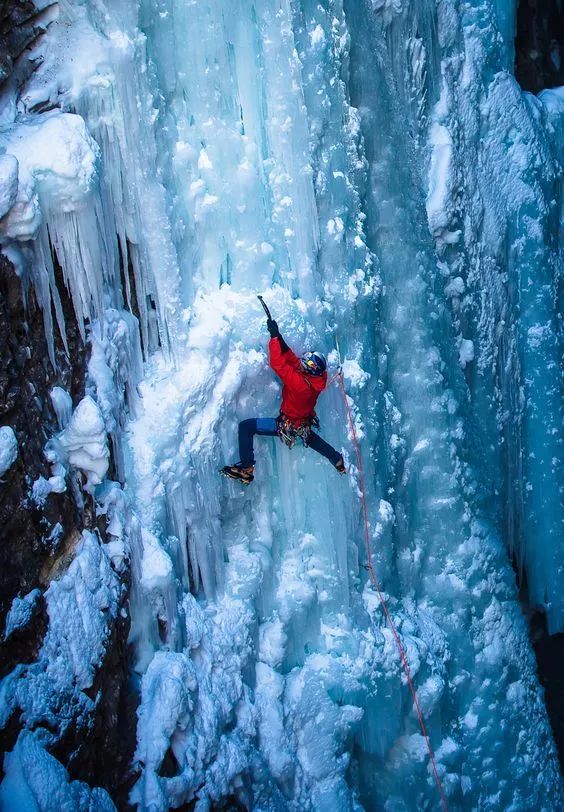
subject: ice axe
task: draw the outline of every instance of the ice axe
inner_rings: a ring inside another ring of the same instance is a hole
[[[256,295],[259,300],[264,310],[267,317],[267,319],[272,320],[272,317],[270,312],[269,309],[264,301],[263,297],[260,295]]]

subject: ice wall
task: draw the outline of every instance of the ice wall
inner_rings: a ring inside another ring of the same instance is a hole
[[[252,497],[213,480],[215,465],[233,453],[237,419],[277,409],[256,338],[262,313],[247,291],[264,289],[264,254],[271,259],[272,282],[289,290],[295,304],[276,286],[265,296],[300,349],[318,336],[330,349],[336,331],[350,364],[348,384],[355,400],[366,457],[375,553],[415,666],[451,803],[456,807],[545,804],[522,771],[536,748],[551,747],[539,717],[536,746],[483,776],[481,737],[501,752],[510,752],[520,724],[513,705],[534,672],[501,539],[514,519],[504,515],[504,458],[501,417],[487,462],[483,458],[483,401],[516,384],[505,364],[484,383],[474,380],[490,345],[483,317],[473,314],[467,278],[480,264],[471,251],[481,252],[516,284],[498,240],[523,241],[511,223],[529,195],[543,218],[558,172],[545,135],[522,135],[535,144],[505,188],[497,229],[476,227],[472,218],[497,217],[492,198],[464,200],[464,177],[488,185],[487,173],[507,171],[507,142],[494,126],[487,149],[477,135],[492,115],[527,130],[533,126],[517,86],[501,68],[508,63],[509,9],[483,4],[458,15],[450,4],[288,4],[273,12],[266,4],[187,7],[174,4],[142,18],[162,95],[161,114],[181,139],[166,167],[166,143],[160,153],[183,225],[198,235],[186,245],[202,279],[189,315],[187,366],[164,384],[158,367],[144,390],[145,416],[133,428],[132,449],[141,466],[143,518],[162,537],[167,528],[183,541],[185,516],[193,590],[222,588],[212,623],[223,629],[225,607],[237,596],[254,608],[258,643],[238,642],[220,689],[210,686],[201,667],[215,656],[206,626],[193,655],[181,717],[172,719],[150,698],[172,664],[154,660],[147,674],[141,731],[174,729],[149,757],[142,732],[138,757],[151,764],[134,795],[148,806],[179,790],[189,799],[195,784],[214,802],[233,786],[233,735],[246,763],[261,762],[237,795],[250,806],[267,796],[275,808],[380,807],[391,801],[413,809],[438,802],[429,783],[424,790],[414,761],[422,743],[398,687],[398,661],[364,577],[358,507],[318,461],[262,447]],[[347,447],[341,405],[335,392],[327,397],[329,437]],[[159,781],[157,768],[168,742],[176,760],[176,776]],[[516,329],[520,314],[509,292],[503,302],[510,331]],[[253,698],[237,678],[256,659]],[[213,725],[217,747],[202,752],[202,725]],[[193,179],[184,185],[177,151],[192,159]],[[239,200],[242,165],[252,178],[251,199]],[[453,110],[448,96],[450,76],[459,87],[459,108]],[[526,416],[514,408],[504,417],[517,429]],[[311,210],[312,191],[316,205],[316,230],[300,213]],[[184,73],[184,42],[198,42]],[[491,303],[490,279],[478,284],[486,306]],[[169,498],[161,504],[148,496],[163,487]],[[154,444],[164,414],[169,430]],[[555,245],[542,248],[554,268]],[[231,720],[226,722],[224,696],[230,696]],[[498,13],[505,22],[505,41],[499,34]],[[258,731],[258,753],[247,749]],[[554,559],[544,569],[549,585]],[[509,543],[524,551],[523,537]],[[490,479],[494,457],[500,474]],[[292,77],[280,88],[279,73]]]
[[[563,560],[557,543],[558,401],[555,289],[561,192],[557,128],[541,104],[523,96],[509,72],[514,10],[507,3],[388,0],[154,2],[114,3],[65,4],[42,47],[43,64],[0,137],[6,147],[70,119],[76,136],[59,154],[81,156],[72,169],[22,148],[17,156],[24,170],[13,210],[0,224],[13,255],[38,288],[50,330],[50,295],[57,305],[48,240],[52,243],[93,346],[88,395],[97,401],[126,492],[102,482],[94,494],[122,537],[121,520],[131,525],[133,673],[141,681],[137,758],[142,770],[130,798],[143,810],[236,801],[253,809],[437,809],[438,797],[397,652],[365,570],[358,480],[339,391],[333,387],[320,402],[323,435],[343,449],[351,469],[348,483],[313,454],[258,440],[256,480],[247,492],[218,478],[216,469],[234,456],[237,420],[277,413],[279,390],[266,366],[263,314],[254,294],[262,292],[294,349],[339,347],[363,454],[373,556],[409,659],[451,809],[559,809],[557,762],[505,543],[527,573],[531,600],[546,609],[553,629],[561,628],[558,582]],[[25,118],[48,97],[65,110]],[[123,308],[137,312],[146,363],[142,374],[135,320]],[[117,541],[111,551],[117,560],[126,553]],[[122,505],[129,494],[137,516]],[[67,212],[53,205],[71,199]]]

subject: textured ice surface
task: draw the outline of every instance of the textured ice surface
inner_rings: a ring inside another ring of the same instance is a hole
[[[115,807],[108,794],[101,788],[92,788],[80,781],[71,781],[66,770],[44,747],[39,736],[33,733],[22,732],[13,750],[5,754],[4,765],[5,777],[0,787],[0,807],[7,812],[80,812],[114,812]]]
[[[34,607],[41,593],[40,589],[34,589],[22,598],[16,597],[14,600],[6,618],[4,637],[7,638],[14,632],[24,628],[29,622],[32,616]]]
[[[8,133],[25,126],[24,111],[53,99],[85,122],[83,143],[95,142],[96,170],[84,202],[62,216],[40,200],[40,227],[32,244],[15,239],[9,249],[38,289],[49,333],[52,296],[61,330],[49,245],[52,241],[91,349],[86,420],[72,418],[51,448],[57,481],[73,454],[113,531],[101,562],[121,569],[130,554],[133,669],[141,683],[136,761],[143,769],[130,797],[141,809],[162,810],[192,803],[201,811],[220,801],[271,810],[433,809],[439,797],[394,642],[365,571],[359,483],[341,396],[334,385],[319,402],[322,433],[348,457],[348,482],[312,453],[258,437],[256,480],[246,492],[218,477],[217,468],[236,457],[237,420],[277,414],[280,388],[266,366],[264,317],[255,293],[262,293],[295,350],[319,346],[337,367],[337,340],[365,469],[372,556],[407,653],[450,809],[557,810],[561,801],[557,762],[506,546],[527,573],[531,601],[546,610],[551,629],[563,628],[557,477],[561,463],[557,329],[555,301],[562,174],[560,97],[523,95],[510,73],[515,4],[490,0],[460,4],[413,0],[154,2],[65,5],[42,47],[42,63]],[[7,679],[32,720],[30,680]],[[104,479],[108,466],[107,435],[126,491]],[[83,682],[91,678],[93,662],[81,647],[75,657]],[[124,308],[137,312],[146,364],[143,381],[136,321]],[[75,172],[70,201],[86,192]],[[97,582],[84,617],[96,614]],[[125,408],[136,418],[125,427]]]
[[[5,474],[17,459],[18,455],[18,446],[17,439],[13,430],[10,426],[2,426],[0,429],[0,476]]]
[[[62,738],[75,725],[85,725],[97,701],[96,693],[89,695],[86,691],[92,687],[96,672],[102,663],[116,618],[122,585],[110,564],[110,545],[102,546],[97,536],[85,530],[76,547],[75,556],[67,570],[59,579],[52,582],[44,594],[48,617],[48,628],[36,661],[19,665],[0,682],[0,724],[4,727],[14,713],[18,714],[23,727],[12,751],[4,756],[5,777],[0,787],[0,805],[2,809],[49,812],[59,810],[113,810],[114,806],[106,792],[69,779],[66,769],[48,752],[49,746],[57,743],[57,735]],[[28,622],[33,603],[40,590],[36,590],[23,598],[16,600],[8,616],[6,635]]]
[[[51,391],[50,395],[52,404],[56,414],[59,427],[62,431],[67,426],[71,418],[73,409],[72,400],[68,392],[61,387],[55,386]]]
[[[397,652],[365,577],[354,465],[350,492],[318,459],[257,439],[258,463],[252,495],[215,480],[215,467],[235,455],[236,420],[256,414],[276,414],[278,390],[265,366],[256,292],[262,292],[297,350],[314,343],[329,351],[337,331],[368,473],[371,531],[375,554],[414,673],[449,800],[455,808],[554,807],[560,780],[552,767],[553,798],[543,795],[535,773],[551,743],[539,698],[531,702],[534,666],[499,535],[508,531],[497,511],[504,453],[501,415],[491,447],[499,475],[493,483],[484,464],[480,417],[516,379],[504,360],[504,332],[490,337],[486,309],[500,290],[492,276],[476,280],[483,263],[507,272],[499,237],[525,245],[535,230],[515,231],[513,221],[526,195],[535,200],[541,221],[558,172],[545,135],[534,127],[519,89],[501,67],[509,62],[497,28],[497,14],[510,32],[511,9],[484,4],[458,16],[451,5],[395,3],[359,4],[339,4],[269,7],[228,4],[238,24],[227,31],[221,14],[171,3],[167,17],[148,14],[143,23],[165,103],[160,114],[178,131],[169,164],[164,133],[160,158],[174,193],[175,215],[193,238],[179,243],[181,266],[199,270],[184,318],[188,340],[173,369],[157,357],[142,387],[144,414],[130,430],[139,517],[152,531],[146,562],[154,561],[157,538],[185,582],[217,613],[215,643],[222,646],[222,602],[234,593],[251,606],[259,641],[240,649],[228,643],[243,681],[236,692],[210,687],[198,666],[209,644],[187,647],[168,608],[176,585],[162,566],[150,593],[165,645],[173,645],[194,663],[184,694],[154,706],[156,671],[167,686],[165,660],[152,667],[140,711],[140,743],[156,727],[164,731],[179,768],[174,778],[160,778],[153,762],[135,789],[135,799],[166,808],[166,799],[211,798],[236,790],[243,802],[275,808],[425,807],[438,801],[426,769],[425,748],[401,680]],[[349,451],[342,404],[333,390],[320,406],[327,439]],[[251,785],[235,790],[231,744],[235,733]],[[519,165],[503,132],[510,120],[530,146]],[[484,771],[483,742],[512,756]],[[522,720],[537,742],[514,751]],[[477,137],[480,116],[494,129],[482,148]],[[556,544],[529,552],[540,567],[544,554],[557,555]],[[215,744],[208,756],[210,737],[197,731],[200,724],[213,725]],[[272,263],[272,287],[264,287],[264,257]],[[518,427],[527,415],[514,407],[510,417]],[[179,43],[194,40],[199,44],[186,56]],[[547,260],[555,268],[555,246],[547,245]],[[483,361],[499,355],[500,372]],[[546,560],[544,583],[551,584],[552,572]],[[257,198],[264,202],[260,218],[253,207]],[[231,285],[213,292],[213,280]],[[490,177],[499,172],[494,198]],[[550,606],[559,597],[554,579]],[[231,609],[230,642],[237,612]],[[241,187],[241,166],[250,185]],[[280,71],[293,80],[280,85]],[[229,696],[230,722],[223,717]]]
[[[91,687],[96,669],[101,665],[112,623],[115,618],[121,587],[118,577],[111,567],[107,549],[102,546],[96,536],[85,530],[77,546],[75,557],[64,575],[58,580],[54,580],[44,593],[49,621],[48,629],[36,662],[29,665],[20,665],[0,683],[1,703],[0,717],[3,724],[18,707],[26,726],[32,728],[40,722],[55,729],[61,724],[72,724],[72,716],[63,721],[58,718],[61,704],[73,697],[73,702],[85,712],[94,702],[83,690]]]
[[[14,204],[16,200],[18,188],[18,162],[16,157],[10,154],[0,154],[0,218],[4,217]]]
[[[0,145],[18,161],[17,190],[16,200],[1,226],[1,233],[11,238],[30,239],[35,235],[43,219],[42,208],[70,212],[82,205],[93,182],[98,148],[88,132],[83,119],[79,116],[54,111],[0,131]]]
[[[90,330],[91,356],[88,364],[89,390],[99,406],[106,432],[110,435],[117,478],[122,482],[124,475],[124,465],[122,443],[122,437],[127,409],[132,417],[137,414],[139,402],[137,384],[142,375],[142,355],[138,320],[129,311],[106,308],[103,320],[95,322]]]
[[[62,464],[67,462],[72,466],[79,469],[87,479],[86,490],[93,492],[95,486],[101,483],[107,472],[109,464],[109,452],[107,442],[106,426],[99,406],[89,395],[80,401],[73,413],[67,426],[56,439],[56,444],[51,445],[51,451],[48,455],[51,462]],[[63,448],[63,456],[58,455],[58,448]]]

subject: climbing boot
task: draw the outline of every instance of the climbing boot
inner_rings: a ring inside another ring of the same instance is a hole
[[[342,475],[346,475],[347,473],[346,467],[345,467],[343,458],[341,457],[334,466],[338,472]]]
[[[221,469],[221,473],[225,476],[238,481],[245,485],[249,485],[254,479],[254,466],[244,466],[239,463],[230,466],[226,466]]]

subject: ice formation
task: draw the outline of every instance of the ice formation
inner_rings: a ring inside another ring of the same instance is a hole
[[[15,597],[6,620],[4,636],[7,638],[16,631],[26,626],[31,619],[34,607],[41,594],[40,590],[36,588],[22,598]]]
[[[65,429],[71,419],[73,408],[71,395],[66,390],[58,386],[54,386],[50,394],[53,406],[59,426],[61,430]]]
[[[96,486],[101,484],[108,470],[109,464],[109,454],[106,427],[99,404],[88,395],[79,402],[68,423],[61,433],[51,441],[46,449],[46,454],[53,467],[54,476],[65,476],[67,466],[80,470],[86,478],[85,490],[93,494]]]
[[[45,593],[49,625],[38,659],[30,665],[20,665],[1,683],[2,705],[0,709],[0,719],[4,724],[15,706],[22,708],[26,725],[33,729],[40,721],[56,727],[60,703],[70,694],[74,694],[84,713],[93,700],[82,691],[92,686],[94,675],[103,658],[106,641],[116,614],[122,587],[116,574],[111,567],[107,548],[101,545],[95,534],[85,531],[78,543],[75,556],[66,573],[59,579],[53,581]],[[69,717],[65,724],[73,724]]]
[[[23,732],[12,752],[6,754],[4,762],[5,777],[0,787],[0,805],[5,809],[15,809],[25,812],[67,810],[75,812],[114,812],[115,807],[107,793],[101,788],[92,789],[85,783],[78,781],[70,781],[67,771],[45,748],[38,736],[30,732]]]
[[[54,362],[52,313],[65,336],[51,245],[91,352],[86,395],[71,414],[64,394],[53,395],[61,432],[46,445],[54,481],[36,483],[38,500],[48,487],[63,487],[77,468],[109,525],[109,545],[87,532],[67,573],[46,590],[51,624],[37,663],[9,675],[1,686],[7,708],[21,707],[26,727],[51,710],[48,697],[73,691],[82,703],[102,653],[124,566],[131,561],[132,668],[140,684],[136,761],[141,767],[130,801],[151,812],[194,803],[201,812],[222,801],[265,810],[435,809],[440,801],[392,636],[365,570],[359,478],[337,386],[319,401],[322,432],[343,450],[351,471],[348,485],[322,459],[259,437],[256,480],[245,493],[217,477],[217,467],[234,457],[237,420],[277,414],[279,388],[266,367],[264,317],[255,293],[262,293],[294,349],[324,348],[335,370],[340,356],[363,459],[373,558],[408,656],[450,809],[524,810],[561,809],[557,760],[509,557],[526,573],[531,603],[545,609],[551,631],[564,628],[558,474],[562,471],[556,306],[564,119],[561,91],[524,95],[511,74],[514,4],[497,0],[320,0],[64,3],[38,49],[42,61],[0,132],[0,203],[8,210],[0,224],[7,251],[41,303]],[[33,758],[63,796],[104,810],[107,798],[72,781],[26,729],[6,759],[2,794],[33,792]]]
[[[10,426],[2,426],[0,429],[0,476],[3,476],[15,462],[18,456],[18,444],[17,439],[13,430]]]

